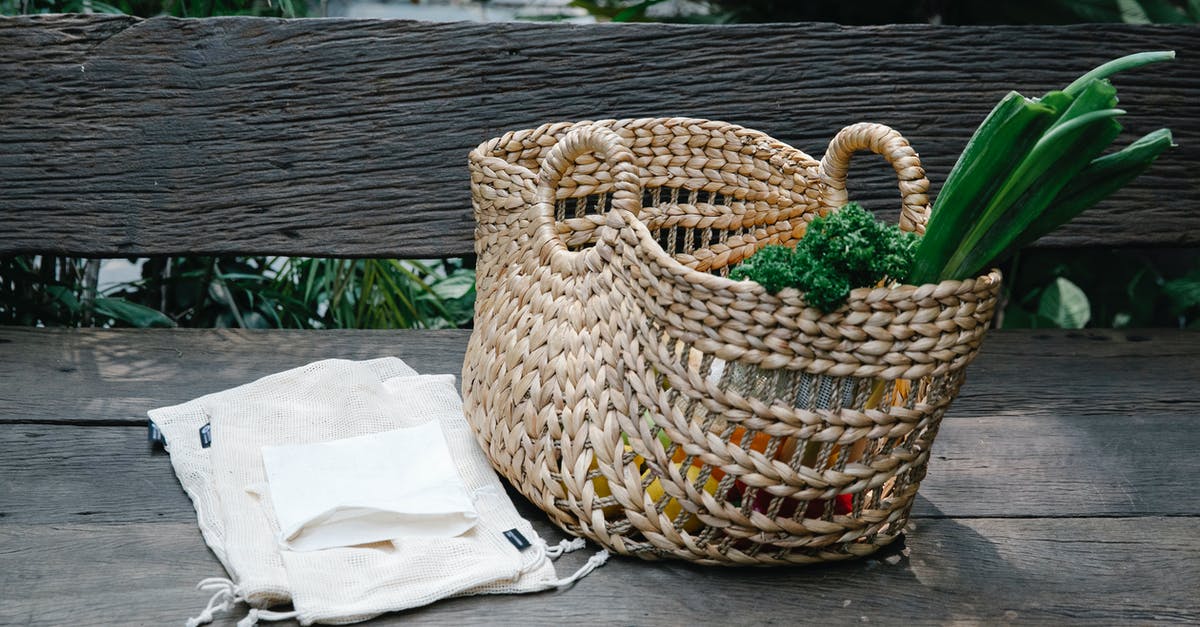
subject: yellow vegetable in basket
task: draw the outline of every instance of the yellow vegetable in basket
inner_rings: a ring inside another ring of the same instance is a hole
[[[655,504],[664,497],[664,490],[660,479],[656,478],[646,486],[646,493]],[[673,521],[678,517],[683,510],[682,505],[674,498],[669,498],[662,510],[662,514]],[[689,515],[682,525],[683,530],[692,533],[699,531],[703,525],[702,521],[694,515]],[[694,485],[700,477],[701,467],[696,465],[691,465],[686,472],[687,480]],[[704,491],[711,495],[715,495],[719,485],[719,481],[710,475],[703,486]],[[643,482],[651,477],[651,472],[648,468],[643,474]],[[673,469],[678,469],[679,465],[673,462],[671,465]]]
[[[598,499],[603,499],[612,496],[612,492],[607,478],[602,473],[592,479],[595,497]],[[606,516],[615,516],[621,512],[622,507],[619,503],[614,503],[603,507],[602,510]],[[589,474],[598,470],[599,466],[597,460],[594,456],[589,467]],[[634,456],[633,463],[640,468],[643,464],[644,460],[641,456]],[[626,443],[623,450],[627,453],[632,453],[632,447]]]

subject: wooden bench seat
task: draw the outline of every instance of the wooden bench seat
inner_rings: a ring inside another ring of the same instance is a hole
[[[450,601],[390,618],[398,624],[591,624],[733,624],[811,620],[900,624],[964,621],[1055,622],[1067,618],[1126,624],[1159,620],[1194,621],[1200,614],[1200,493],[1193,487],[1200,401],[1191,391],[1200,379],[1200,334],[1172,331],[1128,332],[1001,331],[989,339],[941,432],[915,511],[916,527],[901,546],[868,560],[814,568],[734,569],[616,559],[568,590],[521,597],[480,597]],[[224,571],[201,540],[191,505],[175,479],[167,457],[146,442],[144,409],[178,402],[324,357],[365,358],[396,354],[423,372],[452,372],[461,362],[467,336],[464,331],[323,332],[44,330],[2,328],[0,350],[27,356],[0,362],[0,478],[0,617],[7,623],[178,623],[206,601],[194,584]],[[523,511],[549,539],[564,537],[537,510],[518,499]],[[573,565],[584,558],[574,553],[563,558]]]
[[[1200,120],[1193,101],[1200,88],[1200,30],[1180,27],[944,28],[913,26],[850,29],[824,25],[734,27],[478,25],[361,21],[194,20],[51,17],[0,20],[0,252],[103,255],[276,253],[345,256],[463,256],[472,253],[465,153],[482,139],[549,120],[680,113],[736,121],[818,154],[838,127],[866,119],[900,128],[922,153],[935,182],[942,180],[971,130],[1006,88],[1037,94],[1120,52],[1176,47],[1180,61],[1120,79],[1137,132],[1170,125],[1181,145],[1133,186],[1042,245],[1170,246],[1200,244]],[[419,624],[1102,623],[1200,622],[1200,497],[1195,451],[1200,450],[1200,333],[1175,330],[1025,330],[992,332],[942,427],[905,542],[866,560],[809,568],[704,568],[682,563],[615,559],[571,588],[532,595],[456,599],[379,619],[374,624]],[[146,442],[145,412],[322,358],[400,356],[421,372],[459,372],[469,331],[294,331],[39,329],[0,327],[0,625],[179,624],[208,600],[194,584],[224,571],[201,540],[193,510],[162,453]],[[894,202],[895,190],[880,164],[865,158],[852,172],[859,196],[880,207]],[[549,540],[563,537],[537,510],[517,498],[522,511]],[[577,552],[563,557],[567,569],[586,559]]]

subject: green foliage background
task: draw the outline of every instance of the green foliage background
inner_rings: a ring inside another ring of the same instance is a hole
[[[347,328],[459,327],[471,324],[474,298],[474,271],[469,261],[455,259],[434,261],[355,259],[170,257],[145,260],[141,279],[99,291],[97,279],[101,261],[50,256],[0,257],[0,324],[51,326],[139,326]],[[1194,250],[1057,250],[1023,251],[1003,268],[1006,278],[1006,306],[996,322],[1006,327],[1128,327],[1181,326],[1200,327],[1200,265]],[[1085,22],[1186,23],[1200,21],[1200,0],[1013,0],[1006,2],[963,0],[882,1],[720,0],[695,4],[703,10],[680,14],[655,14],[655,7],[665,0],[575,0],[570,4],[583,8],[601,20],[620,22],[649,20],[711,23],[821,21],[848,24],[913,23],[978,24],[1059,24]],[[316,8],[303,0],[0,0],[0,15],[44,13],[122,13],[140,16],[204,17],[222,15],[304,17]]]
[[[0,260],[0,323],[33,326],[85,326],[294,328],[317,329],[340,328],[436,328],[469,326],[473,315],[475,272],[458,259],[431,261],[380,259],[330,259],[259,257],[164,257],[147,259],[141,266],[142,278],[98,291],[89,267],[98,265],[100,261],[48,256],[19,256]]]
[[[100,13],[123,14],[145,17],[165,15],[180,17],[204,17],[237,15],[271,17],[306,17],[310,12],[305,0],[79,0],[0,0],[0,15],[60,13]]]

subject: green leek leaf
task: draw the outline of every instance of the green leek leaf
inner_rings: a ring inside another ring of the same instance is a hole
[[[1175,51],[1154,51],[1137,53],[1125,56],[1103,64],[1085,74],[1072,83],[1063,91],[1069,95],[1074,96],[1082,92],[1091,81],[1106,78],[1122,71],[1161,61],[1175,59]]]
[[[911,278],[916,284],[941,280],[940,272],[959,244],[961,237],[977,219],[986,202],[1011,173],[1016,163],[1014,156],[1028,152],[1058,115],[1059,111],[1051,102],[1036,102],[1010,91],[990,113],[972,137],[952,170],[934,204],[929,224],[916,253],[916,261]]]
[[[1029,225],[1019,239],[1012,244],[1008,253],[1039,239],[1123,187],[1144,172],[1165,150],[1173,145],[1171,132],[1164,128],[1145,135],[1119,152],[1095,159],[1063,188],[1043,213]]]
[[[1102,152],[1119,134],[1121,127],[1112,118],[1124,111],[1108,108],[1116,101],[1114,88],[1107,81],[1094,80],[1079,95],[1048,131],[1020,161],[1018,165],[987,204],[940,273],[943,278],[965,278],[981,271],[1016,240],[1030,223],[1040,215],[1066,183]]]

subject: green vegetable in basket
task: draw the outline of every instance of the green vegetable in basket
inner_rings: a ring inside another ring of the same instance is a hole
[[[917,260],[911,278],[915,284],[965,278],[979,274],[1021,246],[1053,230],[1132,180],[1172,144],[1167,128],[1152,132],[1116,154],[1101,156],[1122,130],[1115,118],[1125,112],[1116,108],[1116,90],[1106,78],[1123,70],[1174,58],[1174,51],[1131,54],[1095,68],[1061,91],[1051,91],[1039,99],[1028,99],[1013,91],[998,104],[975,132],[935,201],[927,231],[917,251]]]
[[[805,235],[793,249],[782,246],[766,246],[730,272],[733,279],[749,278],[761,284],[772,293],[794,285],[803,291],[808,302],[826,311],[832,311],[843,303],[853,288],[874,286],[880,282],[904,281],[908,278],[919,237],[877,220],[857,203],[849,203],[838,211],[814,219],[809,225]]]

